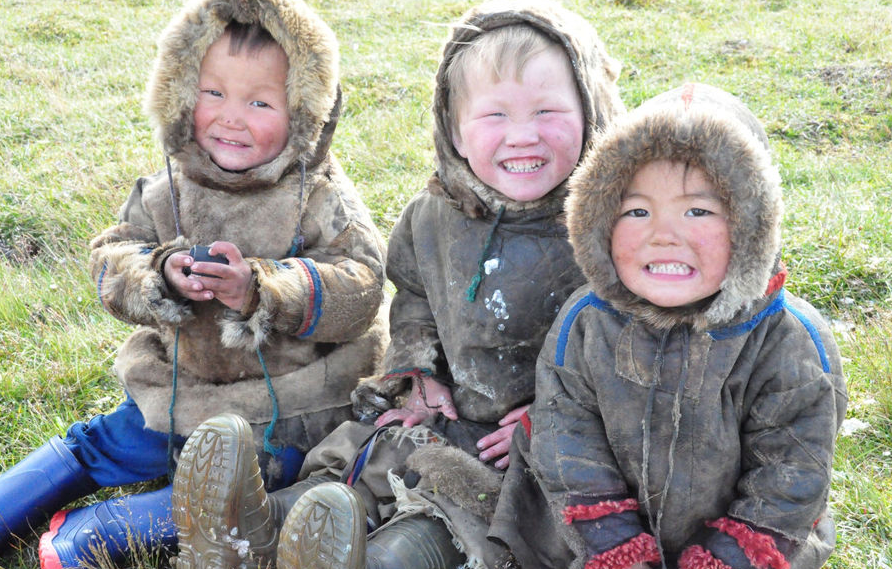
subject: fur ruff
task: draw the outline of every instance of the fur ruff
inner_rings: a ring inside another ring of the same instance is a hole
[[[498,497],[503,475],[488,467],[475,457],[456,447],[440,445],[425,445],[414,451],[407,459],[407,467],[420,475],[424,485],[447,497],[458,506],[484,519],[489,523],[492,519]]]
[[[180,168],[195,180],[217,187],[237,189],[247,187],[260,188],[271,186],[299,163],[314,167],[326,155],[333,129],[339,115],[338,48],[334,33],[302,0],[192,0],[164,31],[159,41],[159,51],[149,83],[145,107],[154,124],[165,151],[179,162]],[[201,61],[210,45],[218,39],[230,21],[261,24],[282,47],[288,57],[289,69],[286,81],[290,119],[288,145],[277,158],[246,173],[229,173],[215,166],[209,156],[194,143],[192,114],[197,98],[197,85]]]
[[[471,8],[454,28],[443,49],[441,61],[448,62],[468,43],[481,34],[505,26],[521,24],[530,26],[550,37],[565,50],[575,72],[586,121],[583,143],[586,147],[609,122],[625,112],[616,84],[622,65],[609,55],[597,33],[584,19],[554,3],[543,2],[539,0],[515,1],[494,0]],[[449,197],[452,204],[472,218],[486,217],[488,211],[497,211],[503,204],[507,211],[523,211],[541,207],[554,201],[563,202],[563,191],[551,192],[542,199],[526,203],[517,202],[486,186],[473,174],[467,161],[456,152],[452,143],[452,120],[449,114],[449,87],[446,75],[448,64],[443,63],[437,72],[434,106],[438,111],[435,117],[435,148],[438,162],[437,175],[440,182],[439,189]]]
[[[764,132],[756,119],[738,99],[713,87],[697,84],[676,89],[647,102],[610,128],[571,178],[571,191],[567,206],[569,231],[576,258],[596,294],[623,312],[628,312],[656,327],[664,329],[685,322],[701,330],[728,322],[738,313],[763,296],[770,279],[777,269],[776,263],[780,250],[780,225],[783,211],[779,175],[770,157]],[[676,308],[658,307],[631,293],[618,279],[611,257],[611,233],[618,216],[622,195],[637,170],[645,163],[661,159],[685,161],[702,167],[716,184],[718,193],[727,206],[732,250],[726,277],[717,295],[700,304]]]

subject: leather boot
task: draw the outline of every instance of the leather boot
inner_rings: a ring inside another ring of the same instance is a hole
[[[250,425],[236,414],[222,414],[205,421],[191,435],[183,448],[174,478],[172,502],[174,520],[178,530],[179,552],[174,565],[179,569],[228,569],[233,567],[260,568],[274,565],[278,533],[272,504],[264,489]]]
[[[68,503],[92,493],[99,488],[59,436],[51,439],[9,470],[0,475],[0,553],[4,552],[15,538],[28,539],[33,533],[33,528],[42,525],[53,514]]]
[[[364,567],[368,569],[453,569],[465,562],[465,556],[455,546],[450,532],[442,520],[424,515],[413,515],[390,522],[383,526],[370,537],[366,549],[367,561]]]
[[[98,565],[103,561],[118,565],[128,558],[128,553],[154,552],[158,547],[165,547],[171,550],[176,543],[176,530],[171,513],[171,485],[157,491],[111,499],[91,506],[57,512],[51,519],[49,529],[40,539],[39,553],[41,569],[64,569]]]
[[[303,494],[288,514],[281,531],[278,548],[278,569],[365,569],[366,531],[366,511],[362,498],[353,488],[339,482],[328,482],[311,488]]]

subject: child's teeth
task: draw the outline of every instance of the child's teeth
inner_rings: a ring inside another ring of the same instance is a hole
[[[685,275],[690,273],[691,271],[690,267],[682,263],[665,263],[661,264],[649,264],[648,267],[649,272],[657,274]]]
[[[508,172],[515,173],[525,173],[537,171],[543,164],[543,162],[504,162],[503,165]]]

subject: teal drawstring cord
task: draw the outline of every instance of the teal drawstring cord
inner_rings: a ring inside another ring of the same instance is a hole
[[[468,302],[475,302],[477,291],[483,279],[485,271],[485,262],[496,230],[505,211],[505,205],[501,205],[495,220],[485,241],[481,255],[478,261],[478,269],[471,282],[467,290],[466,298]]]
[[[172,379],[172,388],[171,399],[169,409],[169,426],[167,455],[168,471],[168,478],[172,483],[175,475],[175,466],[173,458],[174,450],[175,423],[174,414],[174,410],[176,402],[176,398],[178,375],[177,366],[178,354],[178,343],[180,330],[178,326],[175,331],[175,337],[172,364],[173,368]]]
[[[266,383],[272,404],[272,416],[269,424],[264,431],[264,450],[272,456],[277,456],[284,448],[275,446],[271,443],[271,439],[279,414],[278,401],[273,387],[272,382],[259,346],[257,346],[257,353],[264,375]]]

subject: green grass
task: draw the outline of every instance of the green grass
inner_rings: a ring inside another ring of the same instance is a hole
[[[790,270],[789,289],[813,302],[834,325],[845,361],[850,397],[849,418],[863,421],[868,427],[839,438],[830,502],[838,520],[838,547],[829,564],[835,568],[892,568],[892,197],[892,3],[888,0],[566,0],[564,5],[584,15],[597,28],[612,55],[624,63],[619,89],[628,107],[687,80],[711,83],[737,94],[763,120],[784,181],[786,206],[784,260]],[[181,3],[170,0],[0,0],[0,286],[0,471],[10,467],[51,436],[63,432],[72,421],[112,410],[122,395],[110,371],[116,348],[131,330],[101,311],[85,268],[89,239],[111,223],[136,177],[160,169],[164,161],[141,107],[157,35]],[[433,167],[430,106],[434,71],[447,26],[473,2],[421,0],[310,1],[340,37],[344,107],[333,148],[369,206],[379,227],[386,235],[408,199],[424,185]],[[8,569],[37,566],[34,540],[0,561]],[[100,498],[134,490],[104,489]],[[155,561],[142,559],[134,565],[152,567]]]

